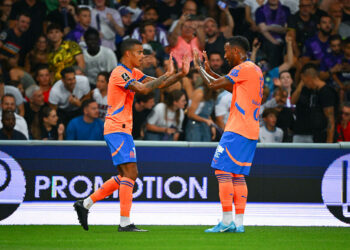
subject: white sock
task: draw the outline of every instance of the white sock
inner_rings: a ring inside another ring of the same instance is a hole
[[[90,209],[94,203],[93,202],[91,198],[89,197],[85,199],[84,198],[83,205],[86,209]]]
[[[243,225],[243,220],[244,214],[236,214],[235,217],[235,223],[237,227]]]
[[[120,226],[123,227],[127,226],[131,224],[130,219],[130,217],[121,216],[120,219]]]
[[[232,211],[228,212],[223,212],[223,216],[222,223],[225,225],[229,225],[233,220],[233,218]]]

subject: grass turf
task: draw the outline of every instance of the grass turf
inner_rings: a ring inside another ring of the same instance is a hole
[[[146,233],[117,233],[117,226],[90,226],[90,230],[86,232],[79,226],[0,226],[0,249],[70,249],[74,248],[87,249],[197,249],[312,249],[350,249],[350,228],[322,227],[246,227],[246,232],[242,234],[228,233],[209,234],[202,231],[208,227],[200,226],[144,226],[140,227],[151,231]]]

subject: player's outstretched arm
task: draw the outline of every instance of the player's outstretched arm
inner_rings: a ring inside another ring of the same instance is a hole
[[[210,75],[216,79],[220,78],[221,76],[217,74],[210,68],[209,61],[206,51],[203,51],[204,63],[204,67],[206,72]]]
[[[198,71],[206,85],[210,88],[213,89],[219,89],[223,88],[228,91],[232,92],[232,84],[227,78],[223,77],[221,77],[217,79],[208,74],[201,64],[201,62],[199,58],[198,52],[197,50],[193,50],[194,62],[194,66]]]

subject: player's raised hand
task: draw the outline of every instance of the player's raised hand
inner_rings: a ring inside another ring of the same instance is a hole
[[[208,57],[206,51],[203,51],[204,61],[205,59],[204,64],[206,72],[209,72],[210,70],[210,66]]]
[[[186,76],[189,72],[190,68],[190,57],[188,53],[187,53],[183,56],[182,65],[182,70],[181,72],[182,76]]]
[[[193,61],[195,69],[199,70],[201,63],[201,59],[200,61],[198,50],[195,48],[194,47],[192,51],[193,55]]]
[[[171,53],[170,52],[169,63],[168,68],[166,72],[165,73],[166,76],[168,77],[174,74],[175,68],[174,70],[175,66],[174,68],[173,54]]]

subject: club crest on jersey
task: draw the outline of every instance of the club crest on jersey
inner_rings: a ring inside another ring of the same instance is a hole
[[[125,80],[123,81],[128,81],[130,78],[127,73],[124,73],[120,76]]]

